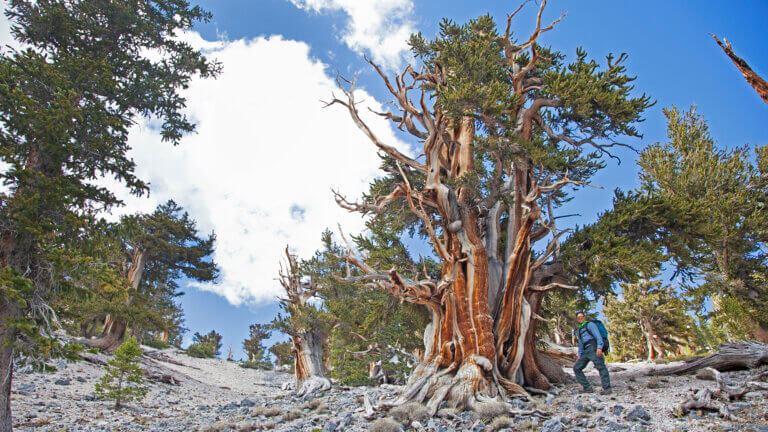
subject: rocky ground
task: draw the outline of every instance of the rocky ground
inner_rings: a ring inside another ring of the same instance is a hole
[[[118,411],[112,410],[112,403],[94,399],[94,385],[104,373],[102,366],[84,361],[73,363],[58,362],[56,372],[44,373],[19,370],[13,383],[12,402],[16,431],[248,431],[257,430],[292,431],[424,431],[437,432],[499,430],[559,432],[568,431],[745,431],[768,432],[768,392],[748,393],[743,401],[730,403],[729,408],[737,419],[725,420],[713,413],[696,412],[679,419],[672,412],[695,389],[714,386],[713,382],[690,376],[662,378],[643,376],[648,364],[611,364],[615,394],[608,396],[578,394],[576,384],[555,388],[550,394],[516,402],[520,410],[538,409],[547,413],[545,419],[532,416],[502,417],[491,406],[481,414],[440,410],[436,418],[427,418],[423,408],[415,404],[398,407],[388,413],[377,413],[378,418],[367,420],[363,408],[363,398],[367,395],[374,404],[380,399],[396,395],[400,387],[388,385],[377,387],[335,387],[314,400],[296,399],[289,390],[283,390],[284,384],[292,382],[292,377],[286,373],[242,369],[236,363],[215,359],[195,359],[175,350],[152,352],[157,367],[181,380],[177,385],[153,382],[145,400]],[[726,372],[727,378],[742,382],[751,372]],[[597,373],[591,366],[588,375],[597,383]]]

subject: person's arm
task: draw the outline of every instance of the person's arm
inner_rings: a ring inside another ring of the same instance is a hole
[[[597,345],[597,349],[602,350],[603,346],[603,340],[598,328],[597,327],[595,323],[589,322],[587,326],[590,333],[595,337]]]

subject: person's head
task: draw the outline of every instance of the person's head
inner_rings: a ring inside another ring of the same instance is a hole
[[[579,324],[583,323],[586,319],[585,313],[579,312],[576,317]]]

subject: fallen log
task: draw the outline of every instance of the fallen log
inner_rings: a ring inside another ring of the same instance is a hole
[[[718,352],[708,356],[697,358],[679,365],[659,367],[653,368],[646,372],[646,375],[678,375],[695,372],[701,369],[707,368],[711,368],[720,372],[739,369],[753,369],[764,363],[768,363],[768,344],[764,344],[756,341],[747,341],[735,343],[727,343],[720,346]]]

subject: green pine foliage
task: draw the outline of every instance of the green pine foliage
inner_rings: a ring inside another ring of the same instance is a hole
[[[222,335],[218,334],[214,329],[212,331],[204,335],[196,332],[193,337],[193,342],[186,350],[187,354],[192,357],[203,358],[215,358],[221,354],[222,341]]]
[[[421,306],[405,303],[401,303],[385,291],[367,285],[363,282],[350,283],[338,280],[346,271],[342,248],[334,242],[330,230],[322,234],[323,248],[305,263],[308,272],[325,287],[318,293],[323,301],[324,318],[330,322],[327,354],[330,366],[328,374],[345,384],[370,384],[369,363],[381,361],[385,373],[391,378],[402,379],[415,361],[413,353],[423,348],[423,332],[428,320],[428,314]],[[433,277],[437,271],[433,261],[413,262],[398,236],[386,224],[371,222],[368,226],[371,230],[369,235],[353,237],[356,247],[367,254],[370,263],[381,268],[406,268],[405,277],[414,277],[426,267]],[[357,275],[357,269],[350,269],[352,275]]]
[[[184,293],[179,290],[178,281],[182,278],[200,281],[210,281],[216,278],[218,271],[215,262],[211,258],[214,248],[215,236],[200,237],[195,223],[184,210],[173,201],[169,201],[157,207],[153,213],[123,216],[117,224],[102,223],[98,234],[90,239],[93,250],[88,252],[106,273],[92,278],[87,275],[77,282],[84,288],[57,299],[56,308],[71,332],[86,332],[90,325],[99,326],[106,316],[125,322],[134,333],[145,338],[161,338],[164,332],[169,344],[178,346],[185,331],[183,313],[176,299]],[[132,289],[126,277],[126,271],[136,250],[144,251],[147,259],[137,289]]]
[[[578,229],[564,246],[564,258],[580,283],[603,295],[609,294],[613,281],[637,283],[643,274],[656,274],[663,267],[672,268],[682,285],[675,295],[690,298],[698,316],[698,335],[694,336],[699,346],[712,347],[717,341],[751,338],[757,326],[768,327],[768,291],[764,282],[768,279],[768,263],[764,252],[768,230],[768,213],[765,209],[768,196],[768,147],[725,147],[718,145],[711,135],[704,119],[692,108],[687,111],[671,108],[663,110],[668,123],[668,142],[652,144],[642,151],[638,160],[640,188],[629,192],[617,191],[613,209],[601,215],[597,223]]]
[[[0,175],[5,188],[0,195],[0,238],[3,242],[0,260],[6,267],[0,271],[3,300],[2,321],[16,329],[10,343],[16,343],[16,351],[33,357],[45,351],[40,344],[47,343],[38,337],[53,317],[45,304],[83,288],[74,282],[101,277],[91,262],[102,257],[87,255],[89,237],[98,233],[97,213],[123,204],[111,191],[96,182],[100,177],[113,178],[138,196],[148,192],[148,185],[135,176],[135,164],[127,154],[129,129],[142,117],[158,118],[164,140],[176,145],[184,134],[194,130],[194,125],[184,114],[185,100],[179,93],[195,76],[214,77],[220,68],[175,35],[211,15],[185,1],[143,0],[128,2],[108,2],[97,0],[51,1],[10,0],[6,12],[13,37],[26,47],[20,50],[0,48],[0,161],[7,167]],[[164,53],[163,59],[150,59],[144,54],[148,49]],[[30,283],[20,283],[21,274]]]
[[[269,347],[268,351],[274,356],[275,360],[275,366],[277,367],[288,366],[292,364],[293,359],[292,348],[292,344],[287,341],[285,342],[280,342],[276,343]]]
[[[263,369],[271,368],[271,363],[268,358],[267,354],[267,350],[263,343],[270,336],[272,329],[271,324],[252,324],[249,328],[249,337],[243,341],[243,348],[248,356],[247,361],[248,367]]]
[[[690,304],[670,286],[663,286],[659,280],[643,279],[636,283],[622,283],[620,296],[610,295],[605,298],[603,313],[605,314],[610,333],[611,345],[611,358],[623,361],[636,358],[648,357],[648,337],[653,337],[663,351],[665,357],[673,357],[696,352],[697,326],[691,311]]]
[[[100,382],[95,385],[95,393],[99,399],[115,400],[115,409],[121,408],[124,403],[143,400],[148,390],[144,385],[144,372],[139,363],[139,357],[143,353],[135,338],[131,336],[115,350],[113,358],[109,360],[105,369],[106,371]]]
[[[715,303],[714,317],[721,315],[720,320],[738,323],[742,314],[751,316],[752,324],[745,328],[754,329],[756,325],[768,326],[768,288],[764,282],[768,276],[768,265],[765,252],[768,229],[768,212],[765,207],[768,196],[768,146],[739,146],[727,147],[719,146],[711,135],[705,120],[692,108],[687,111],[672,108],[664,110],[668,123],[668,142],[654,144],[642,152],[639,159],[641,187],[643,193],[662,201],[674,210],[666,214],[668,218],[662,226],[672,232],[676,241],[685,248],[688,274],[692,282],[694,278],[705,279],[703,284],[690,283],[691,292],[702,306],[708,298]],[[684,225],[676,224],[673,218],[683,212],[692,216]]]

